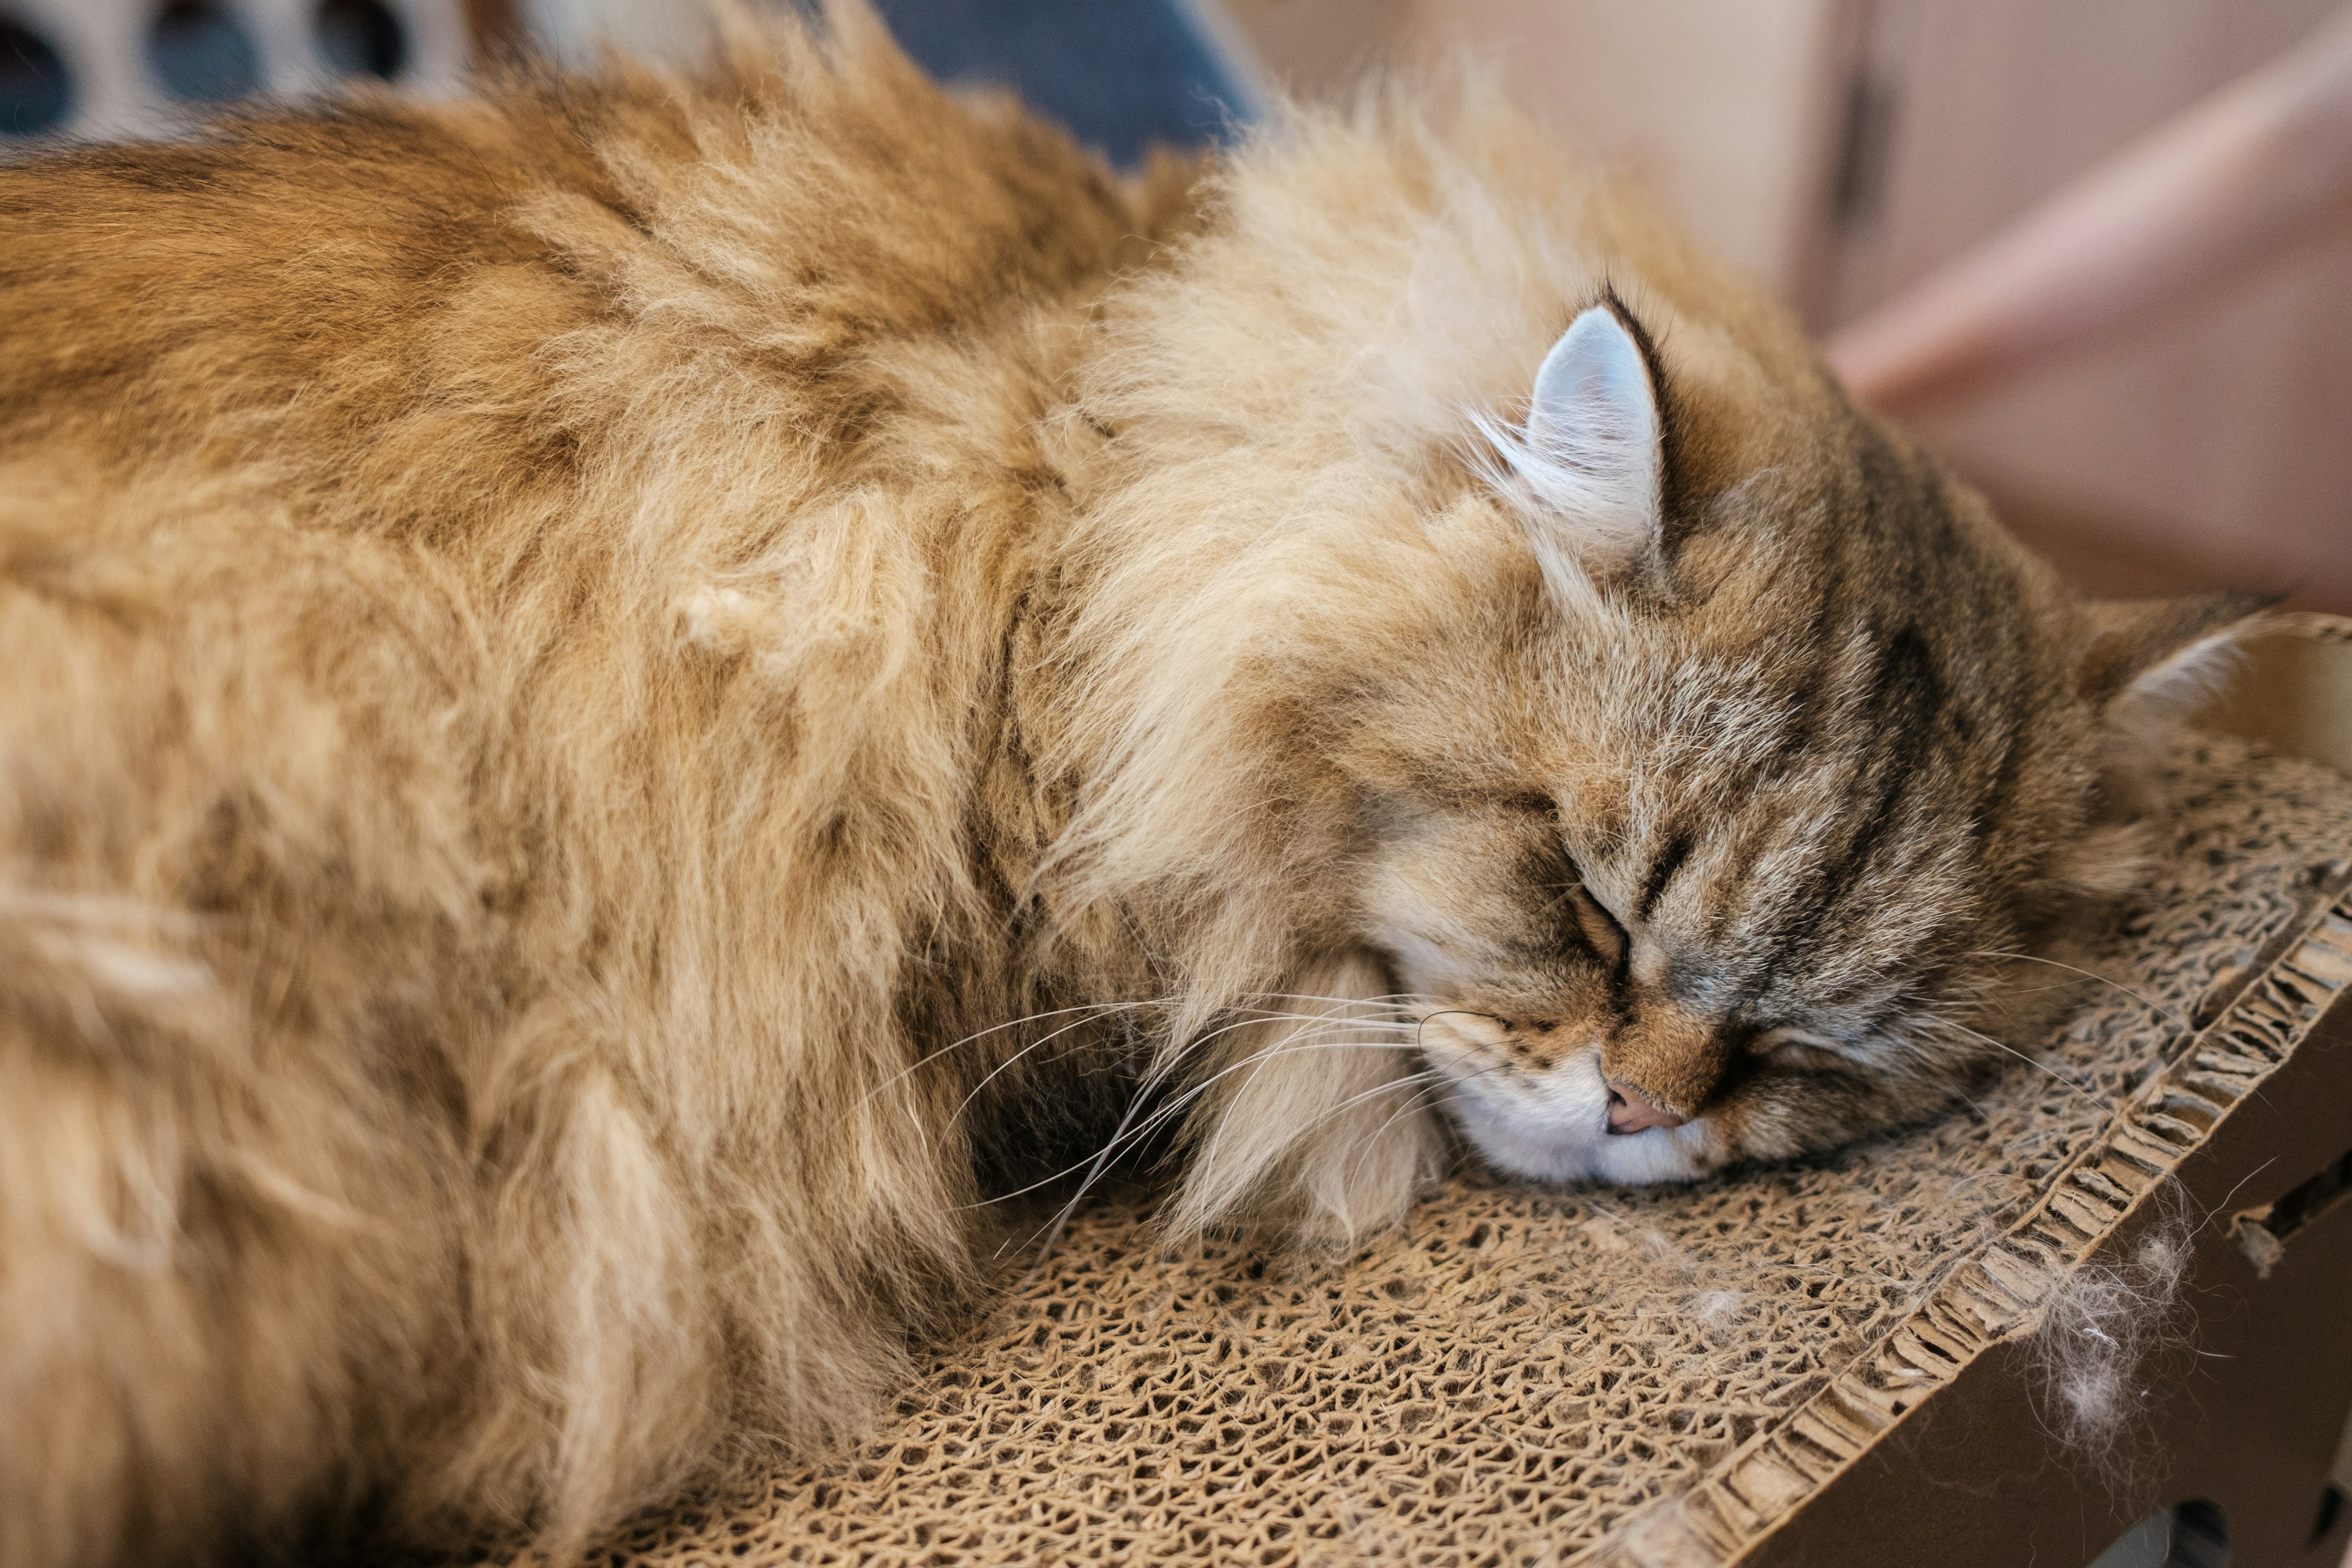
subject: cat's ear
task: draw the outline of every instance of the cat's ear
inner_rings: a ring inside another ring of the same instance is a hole
[[[1627,572],[1654,555],[1661,541],[1664,485],[1664,424],[1660,397],[1649,356],[1637,330],[1612,300],[1582,310],[1551,348],[1538,372],[1524,427],[1496,439],[1497,449],[1528,504],[1524,508],[1535,552],[1555,591],[1572,593]]]
[[[2174,599],[2096,601],[2087,606],[2093,633],[2078,666],[2078,685],[2088,700],[2102,706],[2179,710],[2209,693],[2229,672],[2238,641],[2275,597],[2228,591]]]

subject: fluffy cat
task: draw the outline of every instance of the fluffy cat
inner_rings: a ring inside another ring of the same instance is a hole
[[[847,5],[822,25],[739,26],[707,80],[635,70],[507,84],[475,104],[373,101],[236,121],[187,144],[69,149],[0,169],[0,1565],[206,1559],[349,1520],[429,1543],[521,1528],[560,1557],[598,1525],[764,1444],[807,1451],[840,1436],[986,1279],[1007,1195],[1151,1150],[1171,1162],[1170,1232],[1255,1224],[1339,1247],[1392,1224],[1460,1139],[1498,1168],[1546,1179],[1673,1180],[1930,1114],[1999,1056],[2007,969],[2129,878],[2128,742],[2140,710],[2247,606],[2084,605],[1997,530],[1980,500],[1847,404],[1784,316],[1501,109],[1301,116],[1207,174],[1170,161],[1127,184],[1008,104],[943,96]]]

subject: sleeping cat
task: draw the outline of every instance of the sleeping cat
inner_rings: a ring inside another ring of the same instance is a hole
[[[520,1528],[560,1558],[596,1526],[751,1451],[814,1449],[849,1431],[1038,1217],[1003,1200],[1033,1187],[1059,1200],[1122,1159],[1168,1162],[1167,1231],[1255,1225],[1340,1249],[1392,1224],[1458,1148],[1537,1180],[1681,1180],[1932,1114],[2001,1058],[2019,969],[2131,880],[2133,736],[2249,606],[2083,604],[1998,531],[1979,500],[1846,403],[1786,318],[1504,110],[1387,103],[1349,121],[1302,114],[1209,172],[1167,161],[1125,183],[1009,105],[943,96],[851,5],[820,26],[739,24],[707,80],[636,70],[508,84],[481,102],[261,115],[186,144],[65,150],[0,170],[0,1565],[207,1559],[352,1520],[427,1544]]]

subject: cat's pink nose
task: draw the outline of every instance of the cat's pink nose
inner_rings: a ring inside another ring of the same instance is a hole
[[[1606,1131],[1612,1135],[1627,1135],[1656,1128],[1674,1128],[1683,1125],[1686,1119],[1661,1110],[1631,1087],[1612,1083]]]

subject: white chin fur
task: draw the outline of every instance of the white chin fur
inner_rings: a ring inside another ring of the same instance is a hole
[[[1607,1132],[1609,1092],[1601,1072],[1597,1049],[1581,1050],[1540,1077],[1484,1069],[1469,1054],[1432,1042],[1431,1062],[1453,1080],[1452,1113],[1475,1148],[1498,1171],[1546,1182],[1600,1181],[1625,1184],[1693,1180],[1706,1171],[1715,1131],[1705,1117],[1679,1126],[1618,1136]]]

